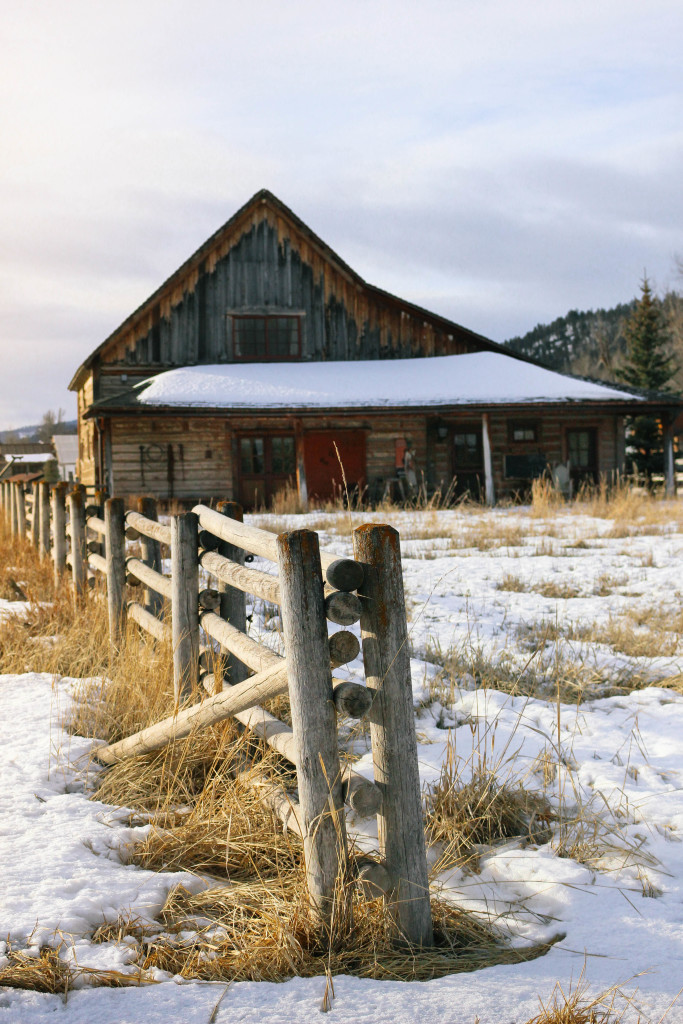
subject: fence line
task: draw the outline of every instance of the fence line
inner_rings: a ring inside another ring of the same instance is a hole
[[[166,718],[116,743],[96,748],[94,755],[105,766],[161,747],[231,716],[296,766],[298,799],[252,770],[239,773],[268,807],[302,838],[311,910],[323,931],[330,929],[335,901],[347,897],[348,858],[344,806],[349,805],[360,814],[378,816],[381,862],[361,859],[352,866],[361,884],[385,892],[400,937],[425,946],[433,943],[398,534],[388,526],[366,526],[355,529],[353,560],[320,549],[317,534],[304,529],[276,535],[244,523],[239,505],[222,501],[217,510],[201,504],[160,524],[153,498],[139,498],[137,509],[126,509],[122,499],[113,498],[88,506],[84,489],[42,483],[29,493],[18,483],[3,482],[0,492],[2,522],[13,535],[30,538],[43,558],[51,557],[57,582],[70,570],[75,601],[82,602],[98,576],[105,580],[110,641],[117,650],[128,618],[157,641],[172,643],[175,705]],[[336,712],[358,718],[369,714],[375,777],[374,783],[340,766]],[[246,598],[247,593],[280,607],[285,652],[282,656],[247,634]],[[345,627],[360,620],[367,686],[334,678],[333,669],[356,658],[361,650],[356,635],[342,628],[328,636],[328,620]],[[293,726],[285,725],[261,706],[264,701],[288,693]],[[244,565],[245,552],[273,562],[277,575]],[[126,557],[126,540],[140,540],[141,556]],[[216,590],[200,584],[200,567],[216,581]],[[170,549],[171,574],[163,572],[162,548]],[[144,587],[142,601],[130,599],[127,587]],[[215,666],[213,640],[225,658]]]

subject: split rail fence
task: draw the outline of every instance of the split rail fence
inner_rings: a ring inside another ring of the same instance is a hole
[[[57,583],[70,570],[75,600],[83,600],[98,575],[105,579],[111,644],[119,646],[127,618],[156,639],[172,643],[175,707],[165,719],[118,742],[95,750],[94,756],[105,766],[153,750],[231,716],[296,766],[298,799],[252,771],[244,775],[257,787],[260,799],[302,839],[311,908],[321,928],[329,929],[338,897],[352,871],[373,895],[383,892],[400,936],[414,944],[431,945],[432,929],[398,532],[385,525],[362,525],[353,532],[354,559],[342,559],[319,548],[317,533],[303,529],[277,535],[243,523],[241,506],[223,501],[216,510],[199,503],[191,512],[171,516],[169,525],[158,521],[154,498],[139,498],[137,510],[126,510],[122,498],[87,506],[84,489],[39,482],[28,492],[18,483],[3,482],[0,493],[2,517],[13,535],[30,538],[43,558],[52,558]],[[368,715],[374,763],[374,783],[340,767],[336,712],[358,718]],[[284,658],[246,633],[246,594],[280,607],[285,654]],[[362,859],[349,864],[344,811],[345,803],[363,815],[377,814],[381,860]],[[328,620],[345,627],[360,620],[366,686],[333,678],[333,669],[354,659],[360,651],[356,636],[344,628],[328,636]],[[261,706],[264,701],[288,693],[293,726],[281,722]],[[246,556],[257,556],[277,566],[277,575],[244,565]],[[140,541],[141,557],[126,557],[126,539]],[[144,587],[140,600],[126,600],[128,587]],[[170,576],[163,573],[162,551],[170,549]],[[215,589],[200,586],[200,569],[216,583]],[[216,644],[224,658],[215,660]]]

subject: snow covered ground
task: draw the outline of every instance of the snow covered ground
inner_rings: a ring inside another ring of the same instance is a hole
[[[520,509],[475,514],[452,512],[399,515],[413,652],[413,686],[421,772],[425,789],[437,780],[451,744],[465,781],[486,757],[501,779],[548,797],[555,816],[551,843],[523,847],[517,839],[481,852],[478,872],[451,868],[435,877],[434,886],[463,905],[488,914],[516,945],[558,939],[545,958],[422,983],[381,982],[337,977],[331,1019],[345,1023],[387,1021],[511,1024],[528,1020],[559,980],[566,988],[583,975],[594,993],[616,986],[632,999],[632,1017],[657,1022],[683,985],[683,696],[663,683],[683,671],[683,642],[672,628],[681,608],[683,545],[679,506],[671,506],[671,520],[627,524],[566,512],[543,521]],[[170,888],[179,881],[192,888],[206,883],[181,873],[154,873],[126,863],[126,850],[144,831],[127,825],[125,811],[88,799],[83,773],[91,743],[61,729],[74,681],[38,675],[0,677],[0,724],[3,786],[0,792],[0,935],[31,952],[47,942],[84,971],[69,998],[0,989],[0,1022],[203,1022],[306,1022],[319,1011],[325,979],[294,979],[281,985],[182,983],[159,972],[159,984],[121,989],[91,988],[86,969],[135,972],[130,944],[90,941],[97,926],[128,913],[153,922]],[[320,528],[325,547],[349,552],[348,516],[311,515],[276,524]],[[476,689],[473,673],[533,680],[541,696],[513,696],[496,689]],[[568,665],[590,686],[593,699],[579,703],[565,687],[558,702],[553,687]],[[372,822],[350,821],[360,843],[372,848],[376,835]],[[356,740],[359,770],[371,774],[371,754]],[[606,696],[628,677],[652,684]],[[666,1021],[683,1022],[683,998],[670,1009]],[[349,678],[360,678],[360,662],[348,667]],[[444,680],[443,663],[456,674]]]

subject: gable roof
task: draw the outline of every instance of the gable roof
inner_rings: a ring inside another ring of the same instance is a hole
[[[480,347],[493,351],[505,352],[514,358],[527,362],[534,361],[503,346],[442,316],[392,294],[367,282],[343,260],[288,207],[272,193],[262,188],[253,196],[221,227],[212,235],[96,348],[78,368],[69,385],[69,390],[75,390],[80,386],[81,378],[104,350],[119,340],[149,314],[153,308],[191,276],[214,251],[219,248],[230,235],[237,232],[242,222],[247,223],[259,208],[269,208],[287,220],[305,237],[307,241],[324,259],[333,264],[344,275],[367,292],[397,304],[420,317],[427,317],[441,325],[446,330],[454,330],[468,336]]]

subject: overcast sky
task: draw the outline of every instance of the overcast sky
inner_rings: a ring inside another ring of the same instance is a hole
[[[20,0],[0,0],[0,429],[37,421],[48,407],[76,414],[67,384],[81,360],[260,187],[271,189],[367,280],[501,342],[574,309],[606,307],[634,296],[645,268],[659,289],[683,286],[674,273],[674,255],[683,252],[683,4],[676,0],[394,0],[248,0]]]

